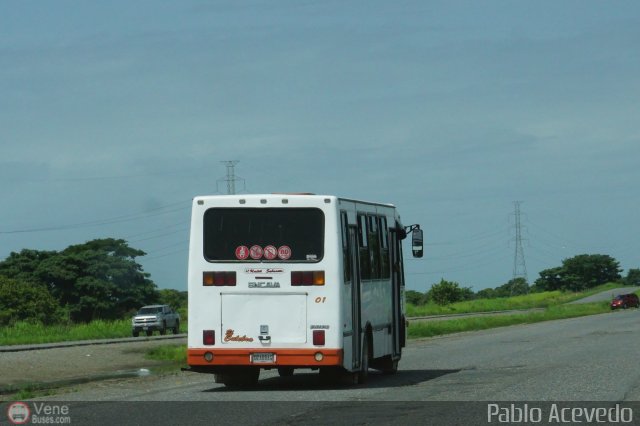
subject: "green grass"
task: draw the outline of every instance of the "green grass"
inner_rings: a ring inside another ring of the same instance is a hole
[[[25,400],[35,398],[36,394],[33,388],[29,386],[26,387],[21,389],[20,389],[14,394],[12,399],[20,401],[24,401]]]
[[[130,320],[107,321],[98,320],[87,324],[51,325],[34,324],[26,322],[18,322],[12,326],[0,328],[0,346],[11,345],[30,344],[51,343],[65,341],[89,340],[126,337],[131,336],[131,324]]]
[[[163,361],[167,361],[179,363],[186,364],[187,360],[187,349],[186,345],[163,345],[151,349],[146,353],[145,357],[148,359]]]
[[[577,293],[554,291],[530,294],[505,298],[485,299],[481,299],[459,302],[448,305],[442,306],[432,303],[420,306],[416,306],[408,303],[406,307],[407,316],[409,317],[463,313],[484,312],[510,310],[540,308],[545,308],[566,303],[601,292],[621,287],[621,284],[609,283],[586,291]]]
[[[485,316],[432,321],[412,322],[408,328],[408,334],[409,338],[431,337],[459,332],[481,330],[492,328],[501,327],[519,324],[524,324],[598,314],[610,312],[609,302],[600,302],[585,304],[563,305],[552,306],[542,311],[505,315]]]

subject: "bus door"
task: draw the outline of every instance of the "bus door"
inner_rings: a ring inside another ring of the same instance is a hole
[[[402,243],[395,229],[389,229],[389,252],[391,269],[392,301],[392,333],[393,345],[392,357],[395,358],[401,355],[401,347],[404,346],[404,330],[405,326],[401,311],[402,295],[403,272],[402,255]]]
[[[351,295],[352,339],[352,362],[351,366],[353,371],[360,368],[361,358],[362,337],[361,310],[361,286],[358,241],[357,232],[358,232],[356,225],[348,227],[349,235],[349,240],[348,247],[351,271],[351,280],[352,284]]]

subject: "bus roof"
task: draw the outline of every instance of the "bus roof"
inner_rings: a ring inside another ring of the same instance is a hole
[[[231,201],[236,200],[241,204],[243,204],[241,200],[249,201],[262,200],[274,201],[275,200],[317,200],[336,200],[353,203],[382,206],[395,209],[395,205],[387,203],[374,202],[341,197],[333,195],[321,195],[310,193],[271,193],[269,194],[244,194],[222,195],[216,195],[198,196],[194,198],[194,202],[200,201],[211,200]]]

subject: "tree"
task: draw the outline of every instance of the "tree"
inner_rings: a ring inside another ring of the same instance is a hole
[[[473,293],[470,288],[460,288],[458,282],[452,282],[441,279],[440,283],[432,285],[431,289],[427,293],[427,297],[432,300],[437,304],[444,305],[467,299],[472,297]]]
[[[40,283],[35,273],[40,263],[57,254],[55,251],[41,251],[24,249],[19,253],[11,252],[8,258],[0,263],[0,274],[14,279],[24,283]]]
[[[496,297],[508,297],[526,294],[529,293],[529,285],[524,277],[519,277],[512,279],[505,284],[495,289]]]
[[[472,300],[476,297],[471,287],[461,287],[459,293],[459,297],[458,301]]]
[[[624,281],[626,285],[631,286],[640,286],[640,269],[633,269],[633,268],[628,270],[627,275]]]
[[[145,304],[153,303],[158,300],[156,286],[149,278],[149,274],[143,272],[141,265],[135,262],[135,258],[144,255],[143,251],[134,249],[128,246],[124,240],[106,239],[101,239],[69,247],[61,253],[61,261],[69,268],[79,272],[76,277],[75,284],[64,296],[71,301],[73,307],[72,314],[78,321],[89,321],[96,318],[111,319],[121,318],[127,313]]]
[[[187,297],[188,295],[186,291],[180,291],[173,289],[163,289],[159,291],[159,300],[161,304],[166,304],[171,306],[175,310],[182,309],[187,307]]]
[[[410,303],[414,305],[414,306],[423,305],[427,303],[427,294],[412,290],[408,290],[406,291],[405,292],[405,298],[407,303]]]
[[[610,282],[614,282],[620,280],[620,274],[621,270],[617,261],[610,256],[597,254],[593,255],[582,254],[568,259],[563,260],[562,266],[541,271],[540,276],[536,281],[534,286],[535,290],[546,291],[559,290],[580,291]]]
[[[492,288],[484,288],[486,289],[479,290],[476,294],[476,298],[479,299],[490,299],[500,297],[497,294],[496,290]]]
[[[534,286],[536,290],[541,291],[550,291],[559,290],[563,288],[564,282],[563,277],[564,271],[562,267],[556,267],[554,268],[550,268],[539,272],[540,277],[535,281]]]
[[[11,325],[19,321],[29,321],[47,324],[58,322],[61,320],[61,316],[58,303],[51,295],[44,286],[36,284],[32,284],[0,276],[0,326],[4,326]]]
[[[141,265],[135,262],[135,258],[144,255],[143,251],[129,247],[123,239],[96,239],[83,244],[71,246],[61,252],[38,252],[30,250],[24,250],[19,254],[12,253],[9,259],[0,263],[0,272],[6,274],[13,274],[12,278],[23,277],[28,282],[45,286],[60,305],[68,311],[72,320],[86,322],[96,319],[113,319],[120,318],[143,305],[155,302],[159,299],[155,284],[149,278],[149,274],[143,272]]]
[[[593,255],[582,254],[563,261],[563,273],[564,287],[569,290],[575,291],[579,291],[590,288],[610,282],[618,281],[621,277],[620,275],[621,269],[618,262],[610,256],[597,254]]]

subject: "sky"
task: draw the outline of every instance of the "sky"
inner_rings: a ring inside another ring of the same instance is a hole
[[[639,210],[640,148],[640,3],[636,1],[303,1],[112,1],[106,2],[9,0],[0,2],[0,260],[23,249],[59,250],[97,238],[121,238],[148,254],[137,259],[159,288],[186,289],[190,209],[193,196],[227,193],[225,161],[234,161],[237,193],[308,192],[396,204],[405,224],[420,223],[425,239],[425,258],[406,260],[407,289],[425,292],[442,278],[476,290],[499,286],[525,271],[517,260],[515,201],[520,202],[522,247],[528,280],[532,284],[542,271],[578,254],[607,254],[617,259],[622,269],[640,268]]]

